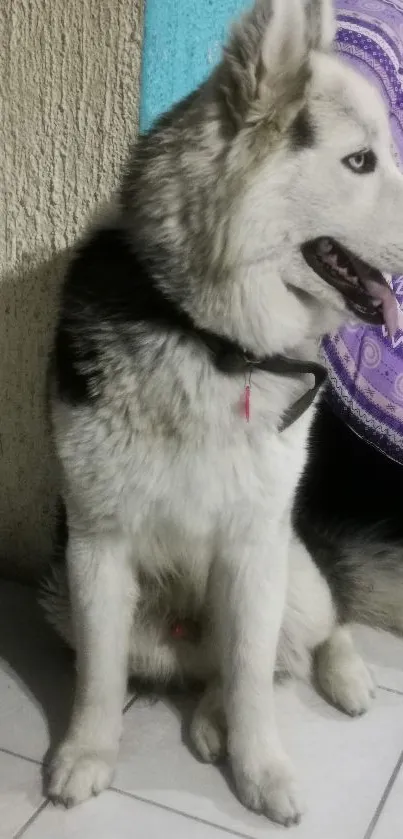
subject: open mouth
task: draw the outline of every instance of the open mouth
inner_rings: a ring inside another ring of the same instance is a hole
[[[398,319],[397,302],[382,273],[372,267],[330,238],[321,237],[304,244],[301,249],[304,259],[313,271],[343,295],[350,310],[361,320],[375,324],[386,324],[390,337],[394,335],[398,326]]]

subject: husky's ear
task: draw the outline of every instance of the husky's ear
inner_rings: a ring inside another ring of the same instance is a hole
[[[302,106],[305,88],[310,75],[309,64],[309,53],[313,46],[310,32],[311,14],[309,7],[311,0],[257,0],[254,7],[234,27],[231,40],[225,52],[222,66],[221,87],[232,115],[238,125],[256,121],[265,116],[274,117],[281,114],[281,122],[287,121],[287,114],[291,105],[294,113]],[[326,5],[319,0],[312,0],[318,7]]]
[[[308,27],[311,36],[310,38],[312,48],[321,51],[330,51],[336,34],[336,18],[333,4],[333,0],[310,0],[308,7]]]

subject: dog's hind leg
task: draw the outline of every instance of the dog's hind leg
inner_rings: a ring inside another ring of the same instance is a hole
[[[287,602],[280,639],[278,668],[303,679],[310,673],[312,661],[315,667],[314,675],[322,692],[332,703],[350,715],[358,715],[364,713],[370,705],[374,687],[371,674],[355,647],[347,626],[341,625],[338,619],[336,605],[333,601],[331,589],[302,542],[294,534],[291,541]]]
[[[310,673],[312,661],[316,667],[315,676],[321,690],[332,703],[350,715],[362,714],[368,709],[373,693],[373,681],[367,667],[355,647],[346,625],[341,625],[338,619],[336,605],[333,601],[331,589],[301,540],[294,534],[291,541],[287,602],[280,639],[278,668],[303,679]]]
[[[190,729],[190,734],[193,745],[198,755],[205,763],[216,763],[226,755],[227,747],[227,727],[223,703],[222,686],[218,679],[208,685],[194,712]]]
[[[122,725],[122,710],[126,688],[129,635],[136,595],[133,572],[130,566],[130,547],[123,535],[114,533],[84,533],[70,528],[67,552],[69,584],[77,655],[77,681],[75,702],[69,730],[50,767],[49,796],[69,807],[104,789],[110,783],[115,765]]]
[[[338,625],[327,640],[318,649],[316,655],[316,675],[320,687],[328,699],[335,705],[350,715],[355,716],[363,714],[370,706],[375,687],[373,678],[367,666],[355,648],[354,644],[347,626],[343,625]]]
[[[311,675],[313,651],[329,638],[337,623],[337,616],[330,589],[327,582],[317,567],[303,544],[293,532],[290,544],[288,581],[286,603],[277,654],[277,670],[307,680]]]

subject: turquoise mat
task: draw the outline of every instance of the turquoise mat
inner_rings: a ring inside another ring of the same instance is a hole
[[[251,4],[250,0],[146,0],[143,47],[141,92],[140,97],[140,131],[146,131],[157,117],[199,85],[219,59],[222,45],[226,38],[230,21]]]

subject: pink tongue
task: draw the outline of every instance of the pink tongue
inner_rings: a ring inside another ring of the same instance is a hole
[[[399,325],[399,312],[397,300],[389,286],[368,278],[362,278],[368,293],[374,300],[378,300],[382,302],[383,317],[390,337],[394,337]]]

